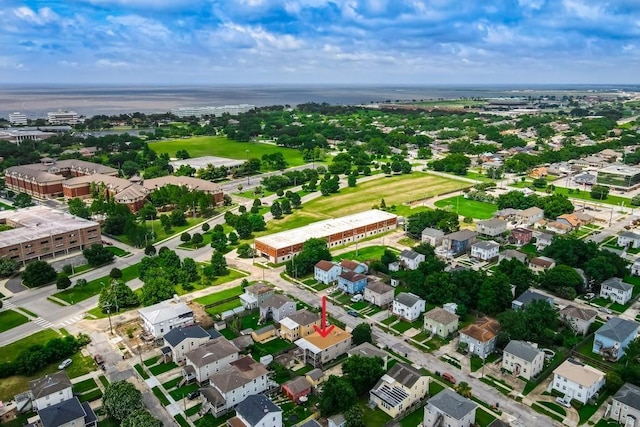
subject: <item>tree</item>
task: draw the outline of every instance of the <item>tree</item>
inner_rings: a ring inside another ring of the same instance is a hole
[[[348,186],[351,187],[356,187],[357,181],[357,176],[352,173],[348,175]]]
[[[226,249],[227,242],[227,238],[226,234],[222,231],[214,231],[211,235],[211,244],[210,242],[211,247],[217,250],[218,251],[225,251]]]
[[[189,242],[191,239],[191,235],[187,232],[183,232],[180,237],[180,240],[185,243]]]
[[[550,291],[556,293],[560,292],[561,289],[566,288],[573,291],[573,297],[575,297],[576,290],[583,284],[583,278],[570,266],[561,264],[554,267],[543,274],[541,281],[541,286]]]
[[[364,416],[363,410],[357,405],[354,405],[350,408],[344,412],[345,422],[346,427],[365,427]]]
[[[120,427],[162,427],[162,421],[153,417],[151,413],[145,409],[141,409],[143,410],[138,410],[132,413],[126,418],[122,422]]]
[[[229,244],[234,245],[238,243],[238,235],[234,232],[230,232],[228,235],[228,240]]]
[[[151,270],[145,277],[145,282],[141,290],[140,302],[146,307],[171,298],[174,293],[174,283],[167,277],[163,274],[163,270]]]
[[[176,226],[183,226],[187,224],[187,221],[185,215],[183,211],[179,209],[175,209],[177,210],[172,211],[170,215],[170,219],[171,225]]]
[[[247,214],[243,215],[237,216],[237,220],[234,227],[240,239],[246,239],[250,238],[253,230],[253,226]]]
[[[117,280],[118,279],[122,278],[122,271],[118,268],[114,267],[110,272],[109,276],[113,279]]]
[[[290,201],[288,198],[283,198],[280,203],[283,215],[287,215],[292,213],[292,209]]]
[[[82,200],[78,198],[73,198],[68,201],[69,213],[78,217],[86,219],[90,218],[91,214],[90,210]]]
[[[600,200],[604,200],[607,199],[609,192],[609,187],[604,186],[600,185],[595,185],[591,187],[590,196],[594,199]]]
[[[243,243],[239,245],[237,249],[237,253],[240,258],[249,258],[253,256],[253,250],[250,245],[246,243]]]
[[[455,386],[455,391],[462,396],[466,398],[470,398],[472,395],[472,389],[471,387],[468,383],[463,381],[464,382],[461,382]]]
[[[372,333],[371,326],[367,323],[360,323],[353,329],[352,334],[352,342],[354,346],[360,345],[365,342],[371,343],[373,342],[372,337]]]
[[[19,270],[20,264],[16,260],[9,258],[0,258],[0,277],[7,277],[13,274]]]
[[[514,258],[510,260],[503,259],[497,267],[496,271],[506,275],[509,279],[510,283],[516,286],[516,294],[519,295],[537,283],[537,275],[524,264],[515,258]]]
[[[56,281],[56,285],[57,289],[63,290],[66,289],[71,286],[71,281],[67,275],[63,273],[59,273],[57,278]]]
[[[203,223],[201,228],[204,233],[206,233],[210,228],[210,227],[209,223],[205,222],[206,223]]]
[[[380,379],[385,373],[383,360],[379,357],[372,358],[355,355],[347,359],[342,366],[343,377],[347,379],[356,392],[357,396],[368,392]]]
[[[22,208],[31,206],[35,206],[30,195],[25,193],[19,193],[15,196],[14,200],[13,205],[16,208]]]
[[[512,297],[511,287],[509,281],[509,279],[505,274],[497,273],[486,277],[481,286],[478,295],[478,310],[484,313],[491,315],[502,312],[511,305]]]
[[[22,280],[27,287],[36,287],[51,283],[57,279],[57,275],[53,267],[44,261],[37,260],[29,263],[22,274]]]
[[[301,202],[301,198],[299,194],[295,192],[294,192],[288,197],[290,201],[293,208],[300,208],[302,203]]]
[[[190,242],[196,246],[200,245],[203,241],[203,236],[199,233],[194,233],[191,238]]]
[[[213,276],[224,276],[228,274],[227,264],[223,253],[217,250],[212,254],[211,261],[211,268]]]
[[[298,277],[305,275],[313,271],[315,264],[321,260],[332,260],[331,254],[327,246],[326,240],[317,238],[311,238],[304,243],[302,249],[291,261],[287,262],[286,267],[287,274],[291,276]]]
[[[182,270],[185,274],[185,277],[188,282],[193,282],[198,280],[199,276],[198,272],[197,265],[193,259],[188,257],[183,260],[182,266]]]
[[[76,281],[75,287],[81,288],[87,285],[87,280],[83,278],[81,278]]]
[[[104,285],[101,290],[98,303],[104,313],[108,308],[112,312],[117,312],[120,308],[127,307],[136,307],[140,303],[137,295],[124,282],[120,281],[109,285]]]
[[[274,219],[278,219],[282,218],[282,209],[280,204],[276,199],[271,206],[270,211]]]
[[[146,256],[153,256],[156,254],[156,250],[154,246],[152,244],[148,244],[145,248],[144,252]]]
[[[121,422],[134,413],[144,409],[141,392],[131,383],[124,381],[117,381],[106,386],[103,398],[103,407],[107,414],[112,417]]]
[[[101,244],[94,244],[88,248],[83,250],[83,255],[86,259],[89,265],[93,267],[104,265],[112,261],[115,255]]]
[[[330,375],[330,376],[323,386],[323,391],[320,397],[319,407],[322,416],[327,417],[344,411],[356,404],[357,400],[357,395],[351,384],[344,377],[338,377],[334,375]]]

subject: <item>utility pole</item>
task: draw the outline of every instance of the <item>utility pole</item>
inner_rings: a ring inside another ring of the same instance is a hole
[[[249,159],[248,158],[249,154],[249,150],[247,149],[244,151],[246,152],[247,168],[247,185],[251,184],[250,183],[250,171],[248,169],[248,163]]]

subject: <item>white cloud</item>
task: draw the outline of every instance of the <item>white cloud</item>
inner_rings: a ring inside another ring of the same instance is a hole
[[[129,63],[122,61],[113,61],[109,59],[101,59],[97,61],[96,61],[95,65],[102,68],[127,68],[131,65]]]
[[[156,21],[137,15],[126,15],[124,16],[108,16],[106,21],[121,26],[126,27],[134,33],[139,33],[152,38],[165,39],[169,37],[170,33],[169,29],[162,24]]]
[[[42,8],[37,11],[35,11],[30,8],[25,6],[23,6],[13,9],[14,16],[24,21],[34,24],[39,25],[43,25],[57,21],[59,17],[51,8],[47,7]]]
[[[596,5],[586,5],[583,1],[579,0],[563,0],[563,6],[568,12],[573,14],[580,18],[592,20],[597,20],[601,19],[605,15],[605,11],[603,7]]]

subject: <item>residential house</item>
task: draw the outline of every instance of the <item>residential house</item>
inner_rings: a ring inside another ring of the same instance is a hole
[[[543,370],[545,357],[544,352],[538,349],[537,346],[525,341],[515,340],[511,340],[504,349],[502,361],[502,368],[510,372],[517,377],[522,377],[529,381]]]
[[[545,248],[551,244],[554,237],[554,235],[550,233],[542,233],[538,235],[536,242],[536,248],[539,252],[540,251]]]
[[[611,317],[607,322],[596,331],[592,351],[611,361],[618,361],[624,354],[626,347],[637,337],[640,324],[633,321],[617,317]]]
[[[344,259],[339,262],[343,272],[350,271],[360,274],[366,274],[368,271],[368,266],[364,263],[351,260]]]
[[[558,235],[564,235],[572,231],[574,229],[571,225],[564,222],[556,221],[551,221],[546,224],[546,230]]]
[[[635,249],[640,247],[640,235],[629,231],[624,231],[618,236],[617,241],[617,245],[621,247],[630,248]]]
[[[585,336],[587,334],[591,325],[594,321],[597,315],[597,311],[589,309],[584,309],[576,306],[568,305],[559,312],[560,316],[572,329],[576,334]]]
[[[508,249],[499,253],[498,258],[499,263],[503,260],[509,260],[516,259],[522,263],[526,265],[528,264],[528,259],[527,255],[523,253],[513,249]]]
[[[599,297],[610,299],[612,301],[623,305],[629,302],[632,296],[633,285],[624,282],[621,278],[613,277],[602,282]]]
[[[478,233],[471,230],[466,229],[448,234],[443,237],[442,247],[452,255],[455,256],[461,255],[467,252],[472,244],[476,242],[477,236]]]
[[[605,384],[605,374],[597,369],[587,365],[582,364],[572,359],[568,359],[553,371],[554,375],[553,380],[549,387],[550,390],[555,390],[565,395],[565,400],[576,400],[585,405]]]
[[[319,282],[325,284],[331,284],[337,281],[339,275],[342,271],[342,267],[338,264],[325,260],[320,260],[314,267],[314,279]]]
[[[421,242],[426,243],[434,247],[438,247],[442,242],[445,233],[441,230],[436,229],[427,227],[422,231],[421,236]]]
[[[611,408],[608,418],[616,421],[619,425],[635,427],[640,419],[640,387],[637,386],[630,383],[625,383],[615,394],[612,399]]]
[[[137,310],[142,321],[145,331],[157,339],[162,338],[164,334],[175,328],[187,326],[194,324],[195,320],[193,310],[184,302],[179,300],[179,298],[173,298],[148,307]]]
[[[407,411],[422,400],[427,395],[429,387],[429,377],[417,369],[405,363],[397,363],[382,377],[370,392],[370,402],[374,403],[385,413],[394,418]]]
[[[316,387],[323,382],[323,381],[325,377],[324,373],[321,369],[315,368],[310,371],[306,373],[305,377],[310,384],[315,388]]]
[[[323,427],[317,420],[313,419],[309,419],[302,424],[298,424],[298,426],[296,427]]]
[[[400,254],[398,259],[400,264],[404,266],[405,269],[410,270],[416,270],[421,262],[425,262],[425,255],[412,250],[403,250]]]
[[[543,219],[544,217],[544,211],[539,208],[535,206],[518,212],[517,217],[518,221],[522,224],[531,225]]]
[[[498,236],[506,232],[508,222],[505,220],[497,218],[493,218],[491,219],[482,221],[478,221],[476,229],[479,234],[492,237]]]
[[[597,176],[589,173],[587,172],[581,172],[583,173],[576,174],[573,178],[573,180],[576,184],[586,186],[584,187],[589,186],[596,184],[597,180]]]
[[[188,380],[194,379],[200,384],[206,382],[210,375],[219,372],[228,366],[233,362],[238,360],[240,351],[238,347],[224,337],[220,337],[209,341],[203,345],[190,351],[185,354],[186,365],[183,369],[183,376]]]
[[[67,400],[62,401],[56,404],[38,410],[39,426],[46,427],[97,427],[97,416],[87,402],[80,403],[79,398],[75,396]]]
[[[261,282],[256,283],[256,284],[248,286],[244,288],[244,293],[241,295],[239,297],[244,308],[248,310],[253,309],[258,307],[262,304],[269,298],[274,295],[274,291],[273,287]]]
[[[346,427],[346,420],[343,414],[337,414],[333,416],[332,416],[327,419],[328,423],[328,427]]]
[[[529,177],[534,178],[534,179],[546,177],[548,175],[548,171],[546,167],[535,167],[537,168],[533,168],[529,174]]]
[[[246,397],[241,403],[236,406],[236,416],[227,421],[227,425],[234,427],[283,427],[283,411],[266,396],[263,394],[254,394]]]
[[[326,337],[322,337],[317,331],[303,338],[298,339],[295,343],[298,348],[296,352],[305,362],[310,364],[316,368],[321,368],[325,364],[346,353],[351,346],[351,334],[333,325],[333,329]]]
[[[564,214],[557,217],[556,220],[558,222],[563,223],[571,227],[571,230],[576,230],[583,224],[576,213],[572,213],[570,214]]]
[[[35,408],[39,410],[68,400],[73,399],[72,384],[65,370],[61,370],[44,376],[44,377],[29,382],[29,387],[31,399]]]
[[[436,307],[426,313],[424,317],[424,329],[431,334],[446,338],[454,333],[458,330],[459,322],[459,316],[444,309],[439,307]]]
[[[295,402],[299,402],[300,398],[311,394],[312,390],[312,384],[307,381],[306,377],[298,376],[282,384],[281,388],[284,395],[292,401]]]
[[[258,329],[251,332],[251,336],[254,342],[263,343],[270,340],[278,335],[278,331],[276,327],[272,324],[270,324]]]
[[[211,339],[221,336],[216,330],[208,331],[203,328],[199,325],[190,325],[192,326],[174,328],[164,335],[164,340],[165,348],[169,348],[168,349],[172,359],[175,363],[180,363],[184,361],[186,353],[204,344]]]
[[[385,370],[387,367],[387,363],[389,358],[389,354],[372,344],[367,342],[361,344],[347,351],[349,357],[354,356],[368,357],[369,358],[380,357],[383,361],[383,366]]]
[[[430,398],[424,408],[424,412],[423,427],[437,427],[441,426],[454,427],[471,427],[475,425],[475,421],[477,404],[448,388],[446,388]]]
[[[609,162],[614,162],[619,158],[620,154],[614,150],[610,149],[605,149],[601,151],[596,155]]]
[[[633,263],[631,267],[631,274],[635,276],[640,276],[640,258],[637,258]]]
[[[520,310],[525,308],[529,304],[533,301],[539,300],[546,301],[552,306],[555,304],[553,298],[537,292],[528,289],[521,294],[518,298],[512,301],[512,310]]]
[[[595,219],[595,217],[591,215],[587,214],[582,211],[577,211],[572,214],[580,221],[580,225],[591,224]]]
[[[209,377],[209,386],[200,389],[203,400],[202,412],[209,411],[216,417],[220,416],[242,402],[249,396],[265,392],[272,384],[268,378],[269,370],[262,364],[253,360],[250,356],[245,356],[231,363],[223,369]]]
[[[499,252],[500,246],[497,242],[493,241],[478,241],[471,246],[471,257],[484,261],[488,261],[492,259],[497,257]]]
[[[280,337],[293,343],[297,339],[305,337],[316,331],[315,330],[314,326],[321,327],[321,320],[319,314],[313,313],[306,309],[302,309],[281,320],[280,325]]]
[[[505,209],[499,210],[495,212],[493,216],[496,218],[503,219],[508,221],[515,220],[519,212],[519,210],[511,208],[507,208]]]
[[[296,303],[292,300],[285,296],[280,294],[274,294],[266,300],[259,306],[260,312],[260,319],[264,321],[274,320],[273,321],[279,322],[286,317],[292,314],[296,311]]]
[[[495,350],[497,339],[500,329],[500,325],[497,320],[487,317],[483,317],[478,319],[475,323],[469,325],[459,331],[459,340],[461,344],[466,344],[470,354],[475,354],[484,359]]]
[[[352,294],[358,293],[362,293],[367,285],[367,276],[362,274],[351,271],[346,271],[341,273],[338,277],[338,288],[344,292]]]
[[[423,299],[412,293],[400,292],[395,298],[392,305],[392,311],[394,315],[409,322],[412,322],[420,317],[420,316],[425,310],[426,301]]]
[[[545,272],[555,267],[556,265],[555,261],[551,258],[545,256],[533,257],[529,262],[529,267],[532,271],[540,273],[541,272]]]
[[[533,231],[529,229],[525,228],[518,227],[511,230],[510,235],[514,242],[518,245],[524,245],[530,242],[533,236]]]
[[[364,300],[372,304],[376,305],[380,307],[386,307],[393,302],[394,296],[394,288],[380,281],[373,281],[368,283],[366,288],[364,290]]]

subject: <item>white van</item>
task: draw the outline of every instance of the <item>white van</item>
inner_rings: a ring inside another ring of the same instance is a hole
[[[363,295],[361,294],[356,294],[352,297],[351,298],[351,302],[359,302],[363,300]]]

